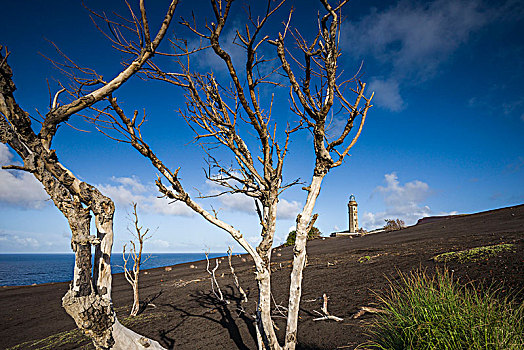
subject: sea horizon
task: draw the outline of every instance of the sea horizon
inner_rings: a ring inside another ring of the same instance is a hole
[[[71,281],[73,276],[74,260],[74,253],[0,253],[0,286],[23,286],[48,283],[55,283]],[[143,258],[150,256],[147,260],[142,263],[141,271],[149,269],[205,260],[205,255],[203,252],[195,253],[148,253],[142,253]],[[123,273],[123,263],[122,254],[114,254],[111,258],[111,262],[112,274]],[[226,256],[224,253],[209,253],[210,258]],[[128,261],[128,266],[132,265],[132,261]]]

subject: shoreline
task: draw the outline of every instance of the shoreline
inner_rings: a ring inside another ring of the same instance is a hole
[[[149,267],[141,267],[140,271],[141,273],[147,271],[155,269],[159,269],[167,267],[172,267],[185,264],[197,263],[198,262],[205,261],[205,259],[200,259],[198,260],[194,260],[181,262],[173,264],[169,264],[163,263],[159,266]],[[0,285],[0,288],[13,287],[13,288],[28,287],[32,287],[42,285],[64,283],[71,283],[71,280],[55,281],[57,280],[40,283],[36,283],[15,285],[6,284],[4,285]],[[0,255],[11,255],[15,256],[22,255],[43,255],[52,256],[67,255],[73,258],[75,253],[17,253],[0,253]],[[150,254],[169,255],[187,254],[202,255],[204,253],[150,253],[142,255],[145,256]],[[221,253],[210,253],[210,259],[220,258],[223,257],[227,257],[227,254]],[[116,267],[121,268],[123,267],[120,265],[113,265],[114,261],[112,261],[112,270]],[[112,276],[123,274],[123,270],[122,272],[112,272]],[[233,253],[233,256],[241,255],[243,254],[237,253]],[[71,275],[74,271],[71,269]],[[74,259],[73,261],[73,267],[74,265]],[[41,262],[45,264],[45,261]],[[121,255],[118,256],[121,258]]]

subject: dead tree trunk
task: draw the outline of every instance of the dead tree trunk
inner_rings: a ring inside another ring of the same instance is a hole
[[[149,227],[144,231],[142,226],[139,225],[137,209],[137,203],[133,203],[133,221],[134,229],[133,231],[127,228],[138,242],[138,251],[135,242],[132,240],[130,241],[131,245],[130,251],[128,256],[126,256],[126,245],[123,246],[124,276],[133,289],[133,304],[130,312],[130,316],[136,316],[140,308],[139,297],[139,275],[141,266],[143,262],[147,261],[148,257],[144,260],[142,260],[142,256],[144,241],[152,237],[147,235],[149,232]],[[130,258],[133,260],[133,265],[132,270],[128,270],[127,265]]]
[[[81,181],[59,162],[55,151],[51,149],[51,144],[60,124],[64,123],[74,114],[90,107],[116,90],[134,74],[151,58],[167,30],[178,1],[173,0],[155,38],[151,41],[143,1],[141,1],[141,24],[135,15],[134,18],[141,47],[137,48],[128,42],[121,45],[122,51],[135,55],[134,61],[130,64],[111,81],[105,82],[99,74],[92,73],[91,80],[72,77],[81,87],[68,91],[75,99],[71,102],[58,107],[58,92],[44,119],[40,131],[37,135],[31,125],[30,115],[21,109],[14,98],[15,85],[12,79],[12,71],[7,62],[8,51],[2,54],[0,45],[0,141],[9,145],[23,160],[24,166],[7,166],[6,168],[30,172],[40,181],[56,206],[68,220],[72,235],[71,246],[75,254],[74,277],[69,289],[62,300],[63,307],[82,331],[90,337],[97,349],[163,349],[158,342],[148,339],[122,326],[117,319],[111,302],[111,286],[112,282],[110,260],[113,241],[113,226],[114,204],[110,199],[104,196],[94,187]],[[90,227],[91,211],[94,215],[98,236],[90,236]],[[85,84],[91,87],[102,86],[84,95],[82,88]],[[94,266],[91,266],[91,248],[95,246]],[[68,68],[77,68],[81,71],[80,67],[74,65]],[[110,27],[114,23],[107,20]]]
[[[294,255],[292,270],[290,278],[290,288],[288,304],[288,316],[286,330],[286,337],[285,341],[287,349],[293,349],[296,344],[300,302],[302,291],[303,270],[306,262],[306,250],[307,236],[309,229],[313,226],[310,223],[314,206],[320,192],[320,187],[325,174],[314,175],[308,190],[307,188],[308,193],[305,206],[297,218],[296,233],[296,238],[293,251]]]
[[[63,307],[74,320],[78,327],[93,340],[95,347],[99,349],[143,349],[145,344],[152,348],[162,348],[157,342],[149,340],[121,326],[116,319],[111,300],[111,271],[109,262],[112,240],[112,218],[114,209],[111,201],[102,195],[93,187],[79,181],[58,162],[54,153],[46,150],[31,129],[29,117],[16,103],[12,95],[14,85],[10,79],[11,75],[9,68],[5,62],[0,68],[0,128],[1,142],[9,144],[24,160],[24,167],[8,167],[30,172],[43,184],[45,189],[57,207],[67,217],[72,233],[71,245],[75,255],[74,276],[70,288],[62,300]],[[99,226],[99,237],[90,236],[90,210],[82,204],[87,202],[93,204],[89,207],[104,209],[102,213],[96,212],[95,216]],[[102,257],[94,267],[101,271],[95,284],[92,278],[91,248],[93,244],[100,250]],[[104,197],[104,202],[97,201]]]
[[[259,298],[257,310],[257,324],[258,330],[269,349],[278,349],[280,348],[273,324],[271,313],[271,250],[273,243],[273,239],[276,228],[277,206],[278,197],[274,195],[270,201],[271,204],[263,207],[262,218],[262,240],[258,246],[257,251],[264,262],[264,269],[261,271],[257,271],[257,282],[259,293]]]

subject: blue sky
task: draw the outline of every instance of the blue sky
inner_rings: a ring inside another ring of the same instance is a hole
[[[422,216],[481,211],[524,203],[524,84],[524,8],[520,1],[354,1],[345,6],[341,38],[342,57],[339,65],[351,75],[363,61],[363,79],[375,93],[374,106],[370,111],[361,137],[345,163],[327,176],[315,210],[319,215],[317,225],[324,234],[347,228],[347,200],[352,192],[358,201],[360,226],[369,229],[381,226],[386,218],[401,218],[411,225]],[[131,148],[107,139],[76,116],[70,120],[73,126],[91,131],[87,134],[62,125],[54,141],[60,161],[83,180],[95,185],[116,202],[115,252],[130,238],[127,228],[131,201],[138,202],[141,221],[154,232],[145,249],[157,252],[199,252],[205,249],[223,253],[229,244],[240,250],[226,233],[218,230],[180,204],[169,205],[157,197],[154,169]],[[46,78],[55,92],[56,81],[64,79],[41,54],[57,59],[56,52],[45,39],[52,40],[71,58],[102,73],[106,78],[114,76],[120,67],[120,56],[94,27],[79,1],[13,1],[3,5],[5,19],[0,24],[0,41],[11,50],[9,60],[18,90],[15,96],[22,107],[34,116],[47,111],[49,100]],[[153,148],[173,168],[181,166],[180,177],[191,194],[214,193],[217,189],[203,178],[204,161],[198,145],[192,144],[192,133],[174,111],[183,106],[181,92],[161,84],[133,79],[116,94],[126,109],[146,109],[148,120],[143,132]],[[31,175],[0,169],[0,252],[70,252],[70,234],[66,221]],[[258,226],[252,203],[238,196],[227,196],[219,199],[201,201],[205,207],[219,209],[219,216],[241,230],[255,244],[258,240]],[[294,135],[284,174],[285,180],[310,179],[313,156],[310,137],[304,133]],[[297,187],[283,193],[275,242],[284,240],[305,197],[304,192]],[[301,1],[292,23],[307,35],[316,24],[315,1]],[[226,41],[242,21],[244,1],[238,0],[226,30],[223,44],[232,49],[238,65],[242,64],[241,51]],[[193,7],[200,19],[210,10],[207,1],[182,2],[176,14],[188,16]],[[212,70],[222,78],[225,68],[204,52],[197,64],[199,70]],[[109,13],[124,9],[116,2],[87,1],[89,6]],[[151,23],[158,23],[166,6],[157,1],[147,4]],[[287,120],[293,117],[288,110],[287,95],[281,94],[275,118]],[[4,145],[0,145],[0,164],[5,165],[21,161]],[[274,28],[286,14],[281,12]]]

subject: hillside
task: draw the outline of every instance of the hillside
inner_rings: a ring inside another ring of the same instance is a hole
[[[514,249],[477,262],[451,262],[447,264],[461,282],[474,281],[478,283],[504,283],[503,294],[510,290],[521,291],[518,296],[522,301],[524,286],[524,205],[474,214],[452,217],[406,228],[400,231],[362,236],[318,239],[308,243],[308,262],[304,275],[303,294],[298,337],[301,349],[352,349],[367,339],[366,330],[374,315],[368,315],[355,319],[350,318],[360,307],[373,305],[376,299],[373,293],[386,290],[390,280],[397,278],[398,271],[407,272],[413,269],[426,268],[430,271],[445,264],[433,262],[432,257],[441,253],[501,243],[512,243],[516,245]],[[150,300],[154,304],[133,320],[126,320],[132,301],[131,289],[121,275],[115,275],[113,295],[116,309],[120,319],[139,332],[158,340],[166,347],[180,349],[255,349],[253,319],[256,295],[252,264],[246,256],[235,256],[233,262],[242,286],[248,292],[249,302],[242,305],[246,312],[237,312],[240,305],[239,294],[234,286],[226,259],[217,271],[222,289],[231,303],[226,305],[217,301],[212,292],[204,262],[174,266],[170,272],[163,268],[150,270],[141,277],[141,296]],[[91,347],[74,329],[74,323],[60,307],[61,298],[67,289],[66,282],[28,287],[0,287],[0,316],[2,320],[0,335],[6,348],[21,344],[20,349],[52,348],[57,349],[76,349],[81,344]],[[275,303],[284,307],[288,288],[292,247],[277,247],[273,254],[274,271],[272,280]],[[329,296],[329,311],[334,315],[344,318],[343,322],[313,321],[317,316],[314,310],[320,311],[320,298],[324,292]],[[279,335],[283,336],[285,320],[276,312],[275,322],[280,329]],[[30,341],[46,339],[38,343]]]

